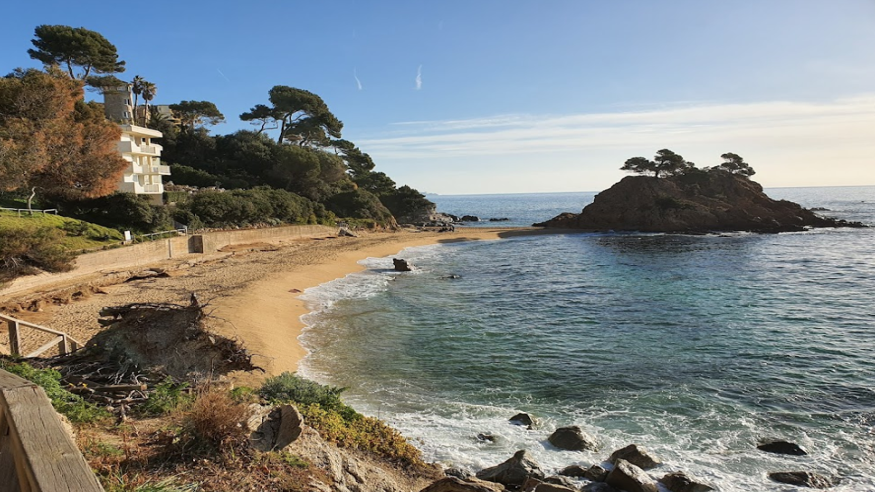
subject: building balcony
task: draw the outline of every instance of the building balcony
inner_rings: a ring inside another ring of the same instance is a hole
[[[164,190],[163,188],[163,184],[146,184],[142,185],[137,182],[124,182],[118,186],[119,191],[137,194],[140,195],[147,195],[162,194]]]
[[[143,166],[136,164],[132,164],[132,173],[139,175],[171,175],[170,167],[166,165],[147,165]]]
[[[161,154],[162,147],[156,144],[148,145],[137,145],[130,141],[119,141],[118,146],[119,152],[125,154],[141,154],[157,156]]]

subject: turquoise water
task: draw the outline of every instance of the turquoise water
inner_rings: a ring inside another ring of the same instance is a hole
[[[392,273],[390,258],[364,260],[368,270],[305,292],[315,311],[305,319],[311,327],[301,339],[311,351],[301,371],[319,381],[349,387],[345,399],[363,412],[385,419],[415,441],[430,460],[473,470],[501,462],[518,449],[530,449],[548,472],[575,463],[587,465],[602,461],[612,450],[633,442],[645,445],[666,462],[654,475],[684,469],[725,491],[788,489],[765,478],[769,471],[809,469],[842,477],[838,490],[875,489],[875,307],[871,301],[875,286],[875,230],[826,229],[804,233],[772,235],[737,234],[705,236],[576,233],[438,245],[406,250],[400,255],[420,267],[415,273]],[[771,196],[830,209],[826,214],[875,224],[875,187],[767,190]],[[516,224],[543,220],[547,202],[544,195],[495,195],[475,197],[439,197],[440,210],[490,216],[512,216]],[[545,443],[554,427],[578,424],[604,443],[597,453],[562,452]],[[808,457],[784,457],[757,452],[756,443],[767,438],[788,439],[809,448]],[[535,431],[512,426],[506,420],[521,410],[533,414],[541,422]],[[576,212],[593,194],[562,194],[562,200],[582,200]],[[476,440],[478,432],[496,435],[495,443]]]

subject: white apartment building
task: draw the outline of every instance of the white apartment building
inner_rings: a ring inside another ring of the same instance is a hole
[[[153,203],[161,205],[164,190],[162,177],[170,174],[169,166],[161,165],[160,158],[162,147],[152,141],[163,136],[160,131],[134,125],[131,87],[128,83],[124,86],[107,88],[103,89],[105,115],[108,119],[119,123],[122,133],[118,149],[123,158],[130,163],[118,185],[118,190],[145,196]]]

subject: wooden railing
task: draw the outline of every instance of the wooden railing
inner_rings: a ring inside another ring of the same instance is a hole
[[[34,209],[30,209],[10,208],[0,207],[0,210],[4,210],[8,211],[17,212],[19,218],[22,216],[22,212],[26,212],[30,215],[33,215],[35,213],[41,213],[44,215],[47,213],[52,213],[56,215],[58,214],[58,209],[46,209],[42,210]]]
[[[42,326],[17,319],[7,315],[0,314],[0,321],[6,321],[8,328],[9,335],[10,355],[23,356],[27,358],[36,357],[42,354],[52,348],[57,346],[60,355],[65,355],[77,350],[83,344],[65,333],[47,328]],[[39,348],[25,355],[22,354],[21,347],[21,328],[28,328],[47,333],[57,335]]]
[[[42,388],[5,370],[0,370],[0,490],[24,492],[100,492],[104,490],[63,425]]]

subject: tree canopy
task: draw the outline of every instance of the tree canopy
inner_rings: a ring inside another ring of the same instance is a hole
[[[647,174],[652,173],[656,177],[680,174],[688,170],[696,168],[694,164],[685,160],[682,156],[667,149],[662,149],[657,152],[653,160],[642,157],[634,157],[627,160],[621,168],[621,170],[634,172],[640,174]]]
[[[35,38],[31,41],[36,49],[29,49],[28,54],[48,67],[54,65],[65,66],[70,77],[77,79],[85,79],[92,73],[119,73],[125,71],[125,61],[119,61],[116,47],[100,34],[82,27],[77,28],[61,25],[41,25],[35,28]],[[74,73],[74,67],[79,67],[83,70],[79,73]]]
[[[195,128],[207,125],[215,125],[225,121],[224,116],[212,102],[206,101],[181,101],[180,103],[168,105],[173,114],[180,120],[182,127],[192,133]]]
[[[241,120],[252,122],[260,127],[259,132],[269,129],[280,128],[277,143],[287,142],[296,143],[302,146],[312,145],[325,147],[331,145],[331,138],[340,139],[343,123],[333,115],[321,97],[309,91],[287,86],[278,85],[269,90],[269,99],[272,107],[261,104],[254,106],[250,111],[240,115]]]
[[[36,70],[16,71],[0,81],[0,190],[9,191],[36,189],[39,194],[53,200],[68,200],[103,196],[113,191],[128,163],[116,152],[121,130],[103,117],[103,110],[95,103],[85,103],[82,99],[82,83],[68,78],[58,71],[47,73]]]
[[[725,161],[716,167],[717,169],[721,169],[731,173],[747,177],[753,176],[755,173],[754,169],[747,163],[744,160],[741,156],[733,153],[725,153],[720,156]]]

